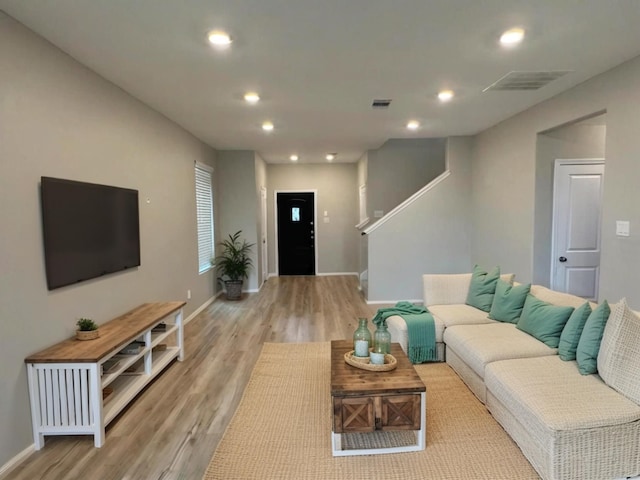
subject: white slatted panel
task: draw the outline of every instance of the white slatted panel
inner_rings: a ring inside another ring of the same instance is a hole
[[[81,407],[82,403],[80,388],[80,372],[77,368],[73,370],[74,386],[74,424],[79,426],[82,422],[82,411]]]
[[[81,394],[80,396],[82,404],[81,406],[82,416],[82,425],[90,425],[89,406],[88,383],[86,373],[81,371],[80,374],[80,390]]]
[[[46,417],[47,419],[46,410],[47,406],[46,395],[46,385],[45,370],[41,369],[37,369],[38,384],[39,398],[40,424],[41,426],[46,425]]]
[[[37,380],[39,425],[43,427],[57,428],[62,427],[86,427],[93,424],[95,420],[93,410],[91,406],[91,395],[89,387],[90,373],[89,369],[85,367],[67,368],[42,364],[36,367],[36,376]]]
[[[59,370],[55,369],[52,372],[52,405],[54,414],[53,421],[53,425],[61,425],[61,409],[60,405],[59,376]]]
[[[196,162],[195,167],[195,182],[197,217],[198,249],[199,273],[205,272],[212,268],[211,261],[214,255],[214,228],[213,205],[212,176],[212,169],[205,165]]]
[[[48,426],[53,426],[56,424],[53,420],[53,397],[52,378],[52,371],[49,369],[45,370],[46,404],[46,422],[43,423]]]
[[[68,374],[70,370],[66,369],[60,372],[60,412],[62,415],[61,419],[63,425],[69,425],[69,400],[67,394],[69,391],[69,379]]]

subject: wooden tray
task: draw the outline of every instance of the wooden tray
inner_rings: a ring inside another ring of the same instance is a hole
[[[354,352],[353,350],[344,354],[344,359],[346,363],[354,367],[370,371],[382,372],[394,370],[397,366],[397,360],[393,355],[389,354],[385,354],[385,363],[382,365],[376,365],[369,363],[364,363],[360,360],[356,360],[354,356]]]

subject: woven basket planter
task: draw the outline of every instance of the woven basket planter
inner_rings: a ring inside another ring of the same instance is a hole
[[[229,300],[240,300],[242,296],[242,291],[243,283],[242,279],[237,281],[225,281],[225,286],[227,294],[226,297]]]
[[[76,330],[76,337],[77,339],[82,341],[91,340],[95,339],[99,337],[99,330],[95,330],[87,331]]]

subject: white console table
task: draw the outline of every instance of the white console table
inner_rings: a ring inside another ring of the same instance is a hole
[[[146,303],[129,312],[100,326],[100,338],[88,341],[78,341],[73,337],[26,358],[34,440],[36,451],[44,447],[44,435],[93,435],[95,447],[101,447],[105,440],[105,428],[151,380],[155,377],[175,358],[182,362],[184,356],[183,327],[183,308],[185,302]],[[124,354],[120,351],[136,340],[140,342],[139,352]],[[112,368],[103,373],[105,362],[111,359]],[[153,331],[161,322],[167,325],[162,331]],[[109,396],[102,398],[107,391],[111,392]]]

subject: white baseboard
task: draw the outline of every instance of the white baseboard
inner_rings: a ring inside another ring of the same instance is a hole
[[[322,273],[318,272],[315,276],[336,276],[353,275],[358,276],[360,275],[356,272],[328,272]],[[277,277],[279,276],[279,274],[274,272],[272,272],[268,274],[268,278]]]
[[[223,293],[219,292],[206,301],[186,318],[184,323],[185,325],[188,323],[206,308],[219,296]]]
[[[402,301],[407,301],[414,304],[423,304],[425,300],[421,299],[406,299],[402,300],[378,300],[372,301],[366,300],[367,305],[385,304],[389,304],[394,305],[399,302]]]
[[[346,275],[353,276],[358,276],[360,275],[356,272],[327,272],[323,273],[316,273],[316,276],[348,276]]]
[[[35,444],[32,444],[26,448],[11,459],[5,464],[0,467],[0,478],[9,473],[21,464],[28,457],[35,452]]]

